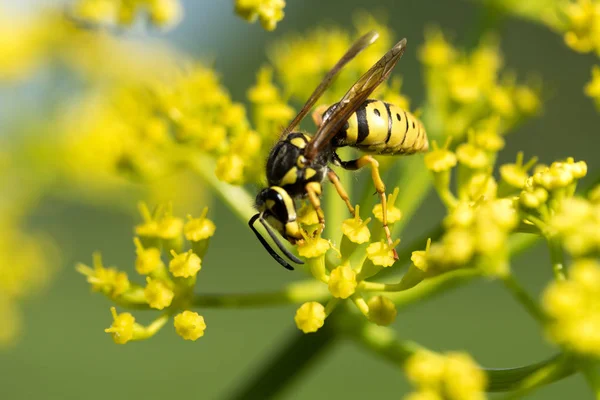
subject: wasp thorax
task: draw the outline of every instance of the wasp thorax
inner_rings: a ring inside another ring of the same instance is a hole
[[[306,193],[305,186],[311,182],[322,182],[327,171],[328,155],[326,151],[310,163],[304,155],[304,150],[311,137],[300,132],[295,132],[290,134],[285,138],[276,143],[269,155],[266,172],[269,185],[281,187],[292,197],[296,197]]]

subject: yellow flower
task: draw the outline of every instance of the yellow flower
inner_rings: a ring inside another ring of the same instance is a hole
[[[596,357],[600,356],[600,265],[596,259],[580,259],[571,266],[567,281],[552,282],[545,291],[543,297],[543,307],[552,320],[546,327],[551,340],[575,352]]]
[[[158,269],[164,268],[164,264],[161,258],[161,254],[160,250],[154,247],[146,248],[143,247],[141,241],[136,237],[134,241],[136,247],[136,251],[137,257],[136,256],[135,266],[136,270],[139,274],[146,275],[151,273]]]
[[[136,234],[142,237],[153,238],[159,238],[167,240],[178,238],[181,234],[183,227],[183,222],[180,218],[172,217],[172,204],[163,205],[159,205],[155,210],[153,214],[151,214],[146,204],[142,202],[138,206],[144,222],[136,226],[135,229]]]
[[[433,140],[432,145],[433,149],[425,155],[425,161],[426,167],[430,170],[434,172],[440,172],[447,171],[451,169],[455,166],[457,162],[457,158],[455,154],[447,149],[449,142],[442,149],[438,148],[437,142]]]
[[[152,0],[149,9],[150,18],[153,23],[158,26],[174,25],[180,21],[183,13],[181,5],[178,0]]]
[[[177,254],[173,249],[170,254],[174,257],[169,264],[169,271],[176,277],[181,277],[186,278],[195,276],[201,268],[201,259],[195,254],[190,250],[184,253]]]
[[[375,296],[369,299],[368,304],[369,311],[368,316],[369,320],[379,325],[386,326],[391,324],[395,320],[397,313],[396,308],[394,304],[389,298],[379,295],[380,296]]]
[[[529,176],[528,171],[537,161],[537,157],[534,157],[528,161],[524,166],[523,163],[523,152],[518,152],[516,162],[513,164],[503,164],[500,168],[500,174],[503,180],[510,185],[516,188],[523,189]]]
[[[435,393],[441,398],[449,400],[485,400],[485,390],[487,383],[486,375],[472,359],[469,355],[462,353],[449,353],[441,355],[422,350],[417,352],[409,358],[405,366],[408,378],[422,390],[426,393]],[[433,395],[429,394],[425,399]]]
[[[457,147],[456,156],[459,162],[473,169],[482,169],[488,166],[490,161],[488,156],[485,151],[470,143],[464,143]]]
[[[186,340],[194,341],[203,336],[206,328],[206,325],[203,317],[198,314],[198,313],[187,310],[175,316],[174,320],[174,324],[177,334]]]
[[[100,291],[113,298],[118,297],[130,289],[130,283],[127,274],[124,272],[118,271],[115,267],[104,268],[102,261],[101,254],[97,252],[93,254],[93,269],[83,264],[79,264],[76,266],[76,270],[87,277],[87,282],[91,284],[94,291]]]
[[[317,302],[306,302],[297,311],[295,317],[295,322],[298,328],[305,333],[315,332],[323,326],[326,316],[324,306]]]
[[[319,236],[315,237],[305,236],[304,240],[298,243],[297,248],[299,255],[306,258],[316,258],[324,255],[331,246],[331,243],[327,240],[324,239]]]
[[[170,306],[174,296],[174,292],[171,289],[167,283],[161,280],[154,280],[148,277],[147,280],[147,285],[144,290],[144,294],[146,301],[150,306],[152,308],[160,310]]]
[[[468,354],[462,353],[448,353],[445,358],[444,387],[449,399],[463,400],[474,400],[485,399],[485,390],[487,383],[486,375]]]
[[[367,225],[371,220],[370,216],[364,222],[360,217],[359,212],[360,208],[358,204],[355,208],[355,217],[343,221],[341,229],[343,234],[348,238],[351,242],[359,244],[369,241],[370,237],[370,232]]]
[[[395,262],[393,250],[400,242],[400,239],[396,239],[392,244],[391,248],[388,243],[384,240],[378,242],[372,243],[367,247],[367,256],[370,261],[375,265],[386,267],[392,266]]]
[[[110,328],[105,329],[105,333],[110,333],[115,343],[120,344],[124,344],[128,342],[133,339],[134,335],[135,319],[130,313],[125,313],[117,314],[115,307],[111,307],[111,312],[114,320]]]
[[[399,193],[399,188],[396,187],[392,194],[388,195],[387,203],[387,223],[392,224],[400,220],[402,216],[401,210],[395,206],[396,200]],[[382,204],[376,204],[373,209],[373,214],[379,221],[383,221],[382,208]]]
[[[278,22],[282,20],[284,16],[283,10],[285,6],[285,0],[236,0],[235,5],[235,10],[238,15],[250,22],[254,22],[258,18],[264,29],[271,31],[275,29]]]
[[[428,268],[427,258],[429,250],[431,246],[431,238],[429,238],[427,242],[425,250],[413,251],[411,255],[411,260],[413,263],[413,265],[423,272],[427,272]]]
[[[437,387],[443,377],[445,366],[444,358],[442,356],[432,352],[426,351],[418,351],[408,359],[405,365],[405,371],[408,379],[415,384],[422,387]]]
[[[419,390],[421,391],[411,393],[404,397],[403,400],[443,400],[445,399],[434,390],[426,389],[424,390]]]
[[[216,229],[215,224],[210,220],[206,218],[208,211],[208,207],[205,207],[200,217],[195,219],[188,215],[188,222],[184,226],[184,234],[186,239],[190,241],[199,241],[207,239],[212,236],[213,236]]]
[[[346,264],[336,267],[333,271],[331,271],[328,284],[330,293],[337,298],[345,299],[354,294],[357,284],[355,271],[354,271],[347,262]]]
[[[444,37],[442,33],[439,29],[430,29],[425,32],[425,43],[419,51],[419,58],[422,63],[430,67],[441,67],[449,65],[450,63],[454,61],[456,55],[456,51]]]
[[[239,154],[227,154],[220,157],[217,162],[215,173],[218,179],[231,184],[242,184],[244,181],[244,160]]]

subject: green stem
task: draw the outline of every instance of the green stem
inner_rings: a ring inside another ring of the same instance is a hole
[[[196,295],[193,299],[192,303],[194,307],[211,308],[248,308],[274,306],[289,304],[303,303],[309,301],[316,301],[321,302],[327,300],[330,296],[327,286],[314,280],[292,283],[280,291],[265,293],[231,294],[206,294]]]
[[[478,277],[482,276],[482,271],[473,268],[461,269],[454,271],[445,273],[439,276],[427,279],[410,289],[399,292],[389,293],[388,297],[396,304],[397,308],[405,307],[421,301],[429,299],[448,290],[465,284]]]
[[[506,400],[515,400],[522,399],[525,395],[529,394],[538,388],[564,378],[576,372],[570,357],[564,354],[560,354],[545,361],[525,367],[521,367],[517,370],[495,370],[496,380],[492,374],[489,381],[488,391],[514,391],[503,398]],[[497,378],[500,374],[500,379]]]
[[[509,274],[501,278],[504,285],[510,292],[517,301],[527,310],[530,315],[540,323],[544,323],[547,319],[538,304],[526,291],[515,278],[513,274]]]
[[[326,351],[333,347],[336,337],[332,321],[338,313],[334,313],[325,325],[315,333],[304,334],[296,330],[292,332],[287,342],[277,350],[275,354],[260,367],[240,389],[236,389],[234,393],[226,398],[231,399],[268,399],[281,394],[284,390],[289,389],[291,383],[301,377],[303,372],[309,369],[310,365],[316,362],[319,357],[323,357]]]

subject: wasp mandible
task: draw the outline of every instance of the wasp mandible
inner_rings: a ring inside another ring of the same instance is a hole
[[[312,114],[318,129],[314,136],[292,131],[309,112],[342,68],[360,52],[377,40],[379,34],[373,30],[358,39],[327,74],[295,118],[283,132],[279,141],[275,144],[270,152],[266,166],[266,173],[269,186],[258,193],[255,206],[259,212],[249,220],[249,225],[265,248],[281,265],[293,271],[292,266],[270,247],[254,226],[255,221],[259,220],[282,253],[292,261],[301,264],[301,260],[287,250],[273,229],[292,244],[303,238],[297,219],[295,199],[307,198],[316,212],[322,229],[326,222],[320,203],[322,183],[326,177],[334,186],[350,212],[354,216],[354,209],[345,190],[336,174],[328,165],[333,164],[348,170],[356,170],[370,165],[375,188],[380,197],[383,213],[382,221],[388,244],[393,244],[387,222],[385,185],[380,176],[378,161],[369,154],[386,155],[411,154],[428,151],[427,135],[421,122],[409,112],[391,104],[367,98],[388,76],[405,51],[407,39],[402,39],[362,76],[357,81],[339,101],[323,111],[319,108]],[[355,160],[342,161],[335,151],[344,146],[354,147],[367,154]]]

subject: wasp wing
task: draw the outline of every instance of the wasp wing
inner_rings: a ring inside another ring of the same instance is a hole
[[[363,50],[377,40],[379,34],[375,31],[370,31],[358,39],[327,74],[323,79],[319,85],[314,91],[303,107],[286,129],[283,131],[281,136],[284,137],[288,134],[295,128],[311,109],[324,92],[331,84],[335,77],[344,66]]]
[[[362,76],[358,80],[348,91],[336,106],[327,119],[323,121],[317,132],[307,146],[303,155],[309,160],[313,160],[322,148],[323,148],[329,143],[350,117],[379,85],[388,78],[392,70],[405,51],[406,45],[406,39],[402,39]]]

